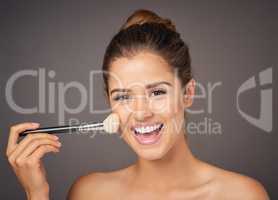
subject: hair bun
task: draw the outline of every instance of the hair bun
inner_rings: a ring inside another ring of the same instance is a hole
[[[120,30],[126,29],[131,26],[134,25],[138,24],[141,25],[145,23],[159,23],[164,25],[169,29],[176,31],[176,28],[174,24],[168,19],[162,18],[155,13],[149,10],[141,9],[134,11],[132,15],[131,14],[123,25]]]

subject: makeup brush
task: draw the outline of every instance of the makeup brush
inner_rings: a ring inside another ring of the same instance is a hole
[[[19,134],[21,135],[18,136],[25,136],[28,134],[43,133],[56,134],[69,132],[73,132],[92,131],[96,131],[103,130],[108,133],[111,134],[115,133],[118,131],[119,127],[119,118],[117,114],[113,113],[112,113],[101,123],[95,123],[83,125],[79,125],[69,126],[70,125],[64,126],[51,127],[39,128],[31,130],[30,129],[25,131]]]

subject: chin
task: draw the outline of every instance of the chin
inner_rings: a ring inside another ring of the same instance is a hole
[[[159,160],[163,158],[166,153],[167,152],[160,152],[160,151],[156,149],[151,149],[153,150],[142,150],[136,151],[137,156],[141,158],[142,159],[150,161]]]
[[[152,146],[144,146],[136,144],[131,145],[131,147],[140,159],[142,159],[150,161],[160,160],[164,158],[170,151],[173,148],[174,142],[171,138],[166,137],[160,142],[162,143]]]

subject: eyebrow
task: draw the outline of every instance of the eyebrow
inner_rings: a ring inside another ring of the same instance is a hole
[[[161,82],[157,82],[151,83],[146,85],[145,88],[148,89],[156,87],[159,85],[164,84],[170,86],[172,86],[172,84],[166,81],[159,81]],[[113,94],[111,93],[118,92],[127,92],[131,91],[130,89],[122,88],[115,88],[117,89],[113,89],[110,93],[111,96]]]

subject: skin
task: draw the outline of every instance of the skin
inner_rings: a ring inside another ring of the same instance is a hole
[[[39,127],[39,124],[35,123],[21,123],[11,127],[6,151],[6,155],[11,166],[14,172],[26,193],[27,199],[39,199],[43,200],[45,199],[49,199],[49,187],[48,183],[46,179],[46,172],[41,160],[44,155],[51,152],[55,153],[59,152],[59,148],[61,147],[61,143],[57,140],[60,139],[56,136],[44,133],[32,134],[29,135],[19,142],[18,143],[19,133],[29,129],[34,129]]]
[[[71,200],[106,199],[150,199],[154,200],[173,199],[186,199],[190,200],[207,199],[225,199],[265,200],[269,199],[265,190],[261,184],[254,179],[232,172],[227,171],[201,161],[194,157],[188,146],[184,126],[184,110],[192,105],[196,83],[193,79],[183,88],[172,69],[162,57],[151,52],[143,51],[129,58],[119,58],[111,64],[110,72],[113,76],[109,79],[109,102],[112,110],[120,116],[120,136],[135,152],[138,156],[138,160],[133,164],[123,169],[114,171],[93,173],[81,177],[72,185],[67,198]],[[44,198],[48,193],[48,185],[43,170],[39,170],[38,165],[42,156],[46,153],[58,149],[54,143],[40,144],[40,146],[47,146],[44,151],[37,156],[33,155],[37,150],[28,156],[34,160],[31,169],[38,169],[33,176],[39,180],[33,181],[29,180],[28,173],[23,171],[23,167],[16,166],[14,161],[20,154],[14,155],[16,150],[23,142],[16,144],[19,129],[13,128],[10,134],[12,138],[9,142],[7,154],[14,171],[18,171],[17,175],[28,194],[31,199],[36,199],[40,192]],[[155,122],[163,123],[162,136],[158,144],[148,145],[141,145],[133,138],[131,127],[136,124],[153,123]],[[110,94],[115,88],[120,89],[129,89],[129,92],[114,92]],[[161,81],[169,83],[148,87],[150,85]],[[158,89],[167,93],[157,93]],[[20,130],[31,128],[26,126]],[[58,141],[51,137],[51,141]],[[121,96],[120,100],[115,98]]]
[[[93,173],[83,177],[76,181],[69,193],[69,199],[73,200],[78,199],[80,200],[89,198],[94,199],[206,199],[228,199],[263,200],[268,199],[266,192],[260,183],[248,177],[221,169],[203,162],[194,157],[191,152],[184,137],[186,133],[183,127],[184,121],[184,109],[192,106],[195,87],[195,83],[192,79],[184,89],[168,64],[164,59],[154,53],[148,52],[141,52],[130,58],[120,58],[116,60],[111,64],[110,73],[114,75],[109,81],[109,93],[116,88],[125,88],[131,90],[128,92],[121,92],[110,94],[109,99],[110,105],[115,113],[119,114],[121,121],[121,136],[130,147],[135,151],[138,156],[137,162],[127,168],[107,173]],[[165,124],[163,135],[159,144],[146,146],[138,144],[133,136],[130,128],[133,124],[160,122]],[[146,89],[146,85],[164,80],[172,85],[170,86],[163,84],[151,89]],[[166,90],[167,94],[155,95],[151,92],[157,88]],[[127,99],[118,102],[113,99],[116,95],[125,96]]]

